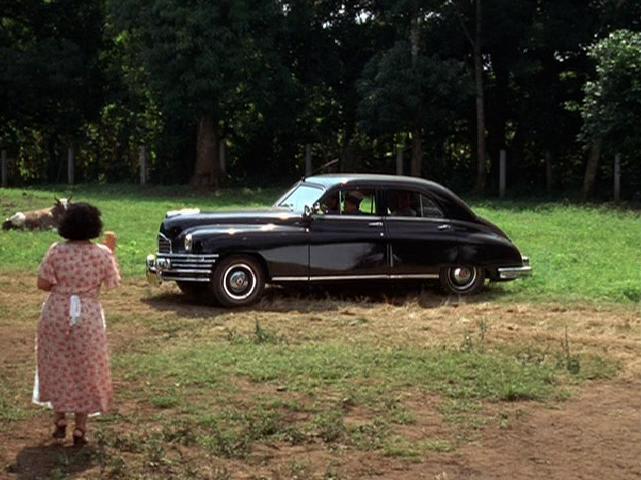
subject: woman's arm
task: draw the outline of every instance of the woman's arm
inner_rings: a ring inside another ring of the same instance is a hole
[[[37,288],[40,289],[44,291],[51,291],[53,284],[47,280],[41,277],[38,277],[37,282]]]

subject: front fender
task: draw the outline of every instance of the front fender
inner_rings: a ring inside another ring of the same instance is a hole
[[[267,269],[268,279],[274,276],[293,275],[307,275],[309,260],[309,236],[308,229],[302,225],[288,225],[267,224],[263,225],[221,225],[213,227],[187,229],[181,235],[191,234],[194,253],[217,254],[222,258],[231,255],[237,255],[248,254],[258,256],[262,259]]]

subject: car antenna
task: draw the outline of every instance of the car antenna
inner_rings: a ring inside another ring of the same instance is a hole
[[[340,159],[339,158],[335,158],[335,159],[325,163],[315,170],[311,172],[310,176],[316,175],[316,174],[320,173],[326,169],[338,163]],[[301,179],[304,182],[307,176],[303,175]]]

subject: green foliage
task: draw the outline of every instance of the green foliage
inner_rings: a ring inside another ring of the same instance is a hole
[[[624,30],[620,30],[612,33],[606,38],[593,45],[589,51],[589,55],[596,65],[596,79],[585,84],[585,97],[581,110],[584,121],[582,133],[584,140],[588,142],[598,138],[611,142],[620,151],[637,152],[641,143],[636,126],[641,123],[641,33]]]

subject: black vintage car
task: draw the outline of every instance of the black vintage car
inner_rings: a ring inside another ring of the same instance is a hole
[[[168,212],[158,235],[158,253],[147,257],[147,271],[149,282],[175,281],[185,293],[212,295],[224,306],[248,305],[260,298],[266,283],[321,282],[410,279],[438,279],[445,291],[454,294],[470,294],[478,291],[486,280],[507,281],[532,274],[529,259],[524,257],[501,229],[476,215],[460,198],[439,184],[414,177],[362,174],[333,174],[307,177],[298,182],[268,210],[215,213],[201,213],[197,210]]]

